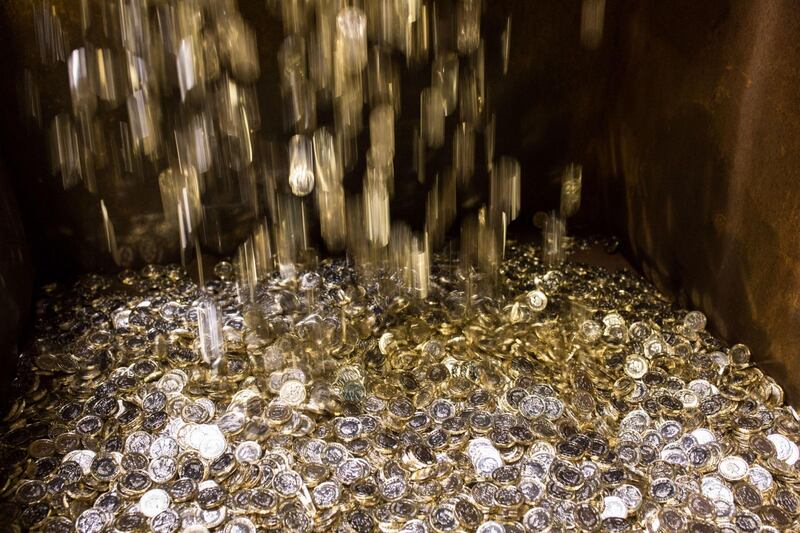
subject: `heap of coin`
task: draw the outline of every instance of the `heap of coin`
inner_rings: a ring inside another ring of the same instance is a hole
[[[291,281],[275,277],[260,284],[253,304],[238,305],[231,264],[217,264],[216,279],[201,290],[176,267],[153,266],[114,277],[86,276],[71,287],[45,287],[37,308],[35,342],[20,360],[17,395],[2,429],[0,487],[4,515],[15,530],[200,532],[311,531],[493,532],[554,531],[775,531],[793,528],[798,514],[798,416],[783,404],[781,387],[750,363],[746,346],[729,347],[705,331],[704,315],[675,309],[639,276],[567,262],[556,268],[542,265],[531,246],[511,245],[496,289],[487,292],[488,281],[466,280],[442,257],[433,263],[429,297],[418,299],[388,274],[354,271],[342,261],[329,261]],[[224,357],[213,369],[203,362],[197,340],[197,305],[212,297],[222,324]]]

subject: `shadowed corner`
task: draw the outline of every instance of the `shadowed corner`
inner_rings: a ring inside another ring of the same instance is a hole
[[[20,348],[19,342],[24,335],[21,329],[31,324],[28,318],[33,280],[33,273],[24,232],[14,195],[7,185],[7,174],[0,165],[0,364],[2,368],[0,373],[0,410],[5,411],[5,407],[11,396],[11,382]]]

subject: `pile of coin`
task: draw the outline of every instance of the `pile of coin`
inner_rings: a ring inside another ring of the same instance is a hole
[[[37,303],[34,342],[20,358],[15,399],[0,431],[0,505],[11,530],[74,531],[234,532],[277,531],[400,532],[679,531],[755,532],[793,529],[798,513],[798,413],[783,404],[782,388],[750,362],[750,351],[743,345],[728,346],[707,332],[703,314],[676,309],[639,276],[568,262],[547,266],[534,246],[510,244],[498,280],[467,279],[447,257],[435,258],[427,298],[418,298],[392,271],[354,269],[341,260],[328,260],[295,278],[272,277],[261,282],[246,304],[239,303],[232,265],[218,263],[214,280],[199,288],[175,266],[153,266],[112,276],[88,275],[71,286],[45,286]],[[205,309],[214,301],[221,331],[219,362],[209,366],[198,343],[198,308]]]

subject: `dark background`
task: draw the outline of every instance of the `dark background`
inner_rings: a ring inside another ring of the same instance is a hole
[[[497,115],[497,154],[518,157],[522,166],[522,212],[512,231],[532,233],[532,214],[558,206],[560,171],[567,162],[582,162],[584,169],[582,206],[570,231],[618,234],[626,259],[680,304],[700,308],[710,317],[710,327],[729,341],[747,343],[766,372],[780,380],[792,401],[800,399],[800,359],[796,353],[800,332],[797,302],[800,295],[800,184],[800,90],[800,4],[791,0],[675,0],[668,2],[607,0],[602,45],[596,50],[585,50],[580,43],[580,0],[491,0],[484,16],[491,104]],[[32,1],[8,0],[0,5],[0,60],[4,73],[0,89],[5,108],[0,123],[0,348],[10,363],[14,344],[27,323],[33,286],[51,279],[67,279],[79,272],[113,269],[103,236],[97,198],[79,187],[64,192],[49,170],[45,134],[24,124],[17,107],[23,66],[35,60]],[[262,71],[258,87],[262,117],[280,116],[275,53],[283,35],[281,24],[265,10],[263,0],[241,0],[241,11],[257,33]],[[151,180],[106,201],[122,232],[135,213],[161,211],[156,182]],[[64,67],[45,73],[41,102],[44,121],[69,104]],[[393,212],[417,225],[421,189],[411,186],[393,202]],[[499,33],[509,13],[513,17],[510,68],[507,77],[499,76]],[[60,9],[70,47],[78,44],[79,10]],[[263,120],[262,134],[268,139],[282,136],[280,120]],[[217,250],[226,254],[240,238],[242,228],[230,227],[230,244]]]

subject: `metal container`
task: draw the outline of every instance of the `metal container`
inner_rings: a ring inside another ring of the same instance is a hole
[[[533,213],[558,205],[560,169],[572,161],[584,167],[582,207],[572,226],[582,232],[618,234],[628,261],[682,305],[699,308],[709,316],[711,328],[729,341],[747,343],[766,372],[781,379],[790,401],[800,400],[800,359],[796,354],[800,325],[797,301],[800,290],[800,169],[800,92],[800,50],[795,45],[800,23],[800,5],[789,0],[738,2],[731,0],[652,2],[629,0],[538,2],[505,0],[488,2],[482,20],[490,35],[500,33],[511,14],[513,26],[507,75],[494,64],[491,99],[497,114],[497,143],[520,160],[523,169],[522,208],[515,231],[531,232]],[[109,256],[98,197],[81,188],[66,191],[52,178],[47,159],[46,126],[69,99],[64,69],[47,72],[39,89],[38,124],[17,113],[25,86],[24,65],[36,55],[33,2],[9,0],[0,5],[0,55],[6,78],[0,93],[6,105],[0,141],[0,348],[6,384],[17,348],[24,347],[34,286],[88,272],[118,269]],[[130,263],[175,261],[168,239],[162,242],[157,228],[161,207],[156,182],[121,187],[106,205],[118,221],[118,234],[130,249]],[[269,14],[261,0],[241,0],[241,11],[258,34],[262,73],[257,87],[263,117],[280,116],[277,55],[281,22]],[[209,248],[213,254],[229,255],[245,231],[234,206],[220,205],[214,219],[227,239]],[[55,1],[68,42],[80,33],[81,13],[77,2]],[[580,35],[587,8],[601,18],[601,35]],[[413,222],[419,198],[412,189],[399,208]],[[265,136],[281,136],[280,119],[264,125]],[[501,42],[487,42],[487,53],[497,51]]]

